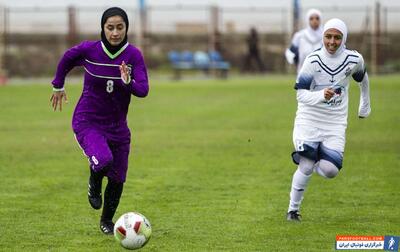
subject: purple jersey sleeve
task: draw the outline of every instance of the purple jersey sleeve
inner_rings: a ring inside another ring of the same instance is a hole
[[[76,66],[78,66],[82,65],[84,56],[83,57],[84,51],[84,49],[87,42],[85,41],[80,44],[73,47],[66,51],[58,64],[56,74],[54,79],[52,82],[53,87],[56,88],[63,88],[65,80],[66,75]]]
[[[149,91],[149,87],[147,71],[145,63],[143,57],[141,53],[138,49],[136,49],[134,54],[133,63],[131,74],[132,83],[131,88],[131,93],[136,96],[139,97],[146,97]]]

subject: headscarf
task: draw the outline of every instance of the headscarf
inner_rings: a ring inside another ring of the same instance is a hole
[[[343,37],[342,36],[342,40],[341,44],[337,50],[332,56],[336,56],[341,54],[345,49],[346,48],[345,44],[347,39],[347,36],[348,32],[346,24],[341,20],[336,18],[332,19],[331,19],[325,23],[323,31],[323,33],[324,35],[326,31],[330,29],[335,29],[341,32]],[[324,45],[323,47],[323,50],[329,55]]]
[[[322,15],[320,11],[316,9],[312,9],[308,10],[306,15],[306,19],[305,21],[307,25],[306,32],[307,39],[312,43],[314,44],[321,41],[322,39],[322,29],[321,24],[315,31],[310,25],[310,17],[314,15],[317,15],[321,21],[322,23]]]
[[[101,40],[104,45],[111,54],[114,54],[120,50],[127,42],[127,35],[129,24],[128,16],[124,10],[118,7],[112,7],[104,11],[104,12],[101,18]],[[109,17],[113,17],[111,16],[121,16],[125,23],[126,27],[126,31],[125,36],[123,40],[120,44],[114,46],[110,44],[105,35],[104,30],[104,25]]]

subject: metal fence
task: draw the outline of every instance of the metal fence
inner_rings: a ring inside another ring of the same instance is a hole
[[[292,10],[290,6],[284,7],[221,7],[210,5],[183,5],[169,6],[147,6],[144,15],[137,9],[130,7],[124,7],[130,19],[129,40],[137,45],[145,52],[149,65],[154,68],[168,64],[166,56],[168,51],[173,49],[182,50],[206,50],[211,48],[218,42],[223,44],[225,57],[232,62],[234,67],[240,68],[241,60],[246,50],[245,37],[251,27],[255,27],[260,33],[260,46],[269,72],[287,72],[288,68],[283,57],[283,53],[289,42],[292,34]],[[57,8],[39,7],[33,8],[0,6],[0,69],[5,69],[10,75],[45,75],[51,73],[50,69],[45,69],[46,63],[56,64],[56,60],[67,47],[83,39],[99,39],[100,17],[106,7],[75,7]],[[390,6],[381,6],[378,1],[374,6],[355,7],[323,6],[312,6],[322,11],[324,20],[335,17],[345,20],[349,27],[349,46],[356,48],[364,55],[374,72],[400,71],[400,65],[399,61],[400,47],[396,42],[400,29],[400,8],[394,8]],[[42,65],[43,69],[39,68],[35,70],[28,66],[32,60],[26,60],[26,66],[16,67],[17,60],[31,58],[37,60],[47,60]],[[21,73],[20,68],[31,69],[28,73]],[[304,6],[302,16],[308,10]],[[217,41],[216,32],[220,37]],[[3,64],[6,59],[8,64]]]

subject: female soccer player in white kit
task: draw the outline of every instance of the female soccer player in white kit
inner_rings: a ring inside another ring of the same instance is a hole
[[[298,107],[294,124],[293,139],[295,151],[292,155],[294,162],[299,165],[293,177],[290,195],[290,201],[287,216],[287,220],[301,221],[299,210],[303,195],[313,171],[326,178],[334,178],[342,167],[348,111],[348,94],[350,77],[359,82],[361,94],[358,114],[360,118],[366,118],[370,113],[369,82],[363,58],[357,51],[346,49],[345,44],[347,37],[347,28],[344,22],[338,19],[331,19],[325,25],[323,31],[323,47],[306,57],[304,64],[297,77],[296,84]]]
[[[322,31],[321,22],[322,16],[320,11],[316,9],[311,9],[307,12],[305,21],[307,25],[307,27],[295,33],[292,39],[291,46],[285,52],[285,56],[289,64],[297,64],[297,73],[299,72],[307,55],[318,49],[322,47]]]

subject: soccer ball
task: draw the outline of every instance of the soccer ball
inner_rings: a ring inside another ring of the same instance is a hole
[[[151,225],[147,218],[139,213],[129,212],[124,214],[119,218],[115,224],[114,229],[114,235],[116,239],[121,245],[123,247],[127,249],[138,249],[144,246],[149,240],[151,236],[152,228],[151,230]]]

